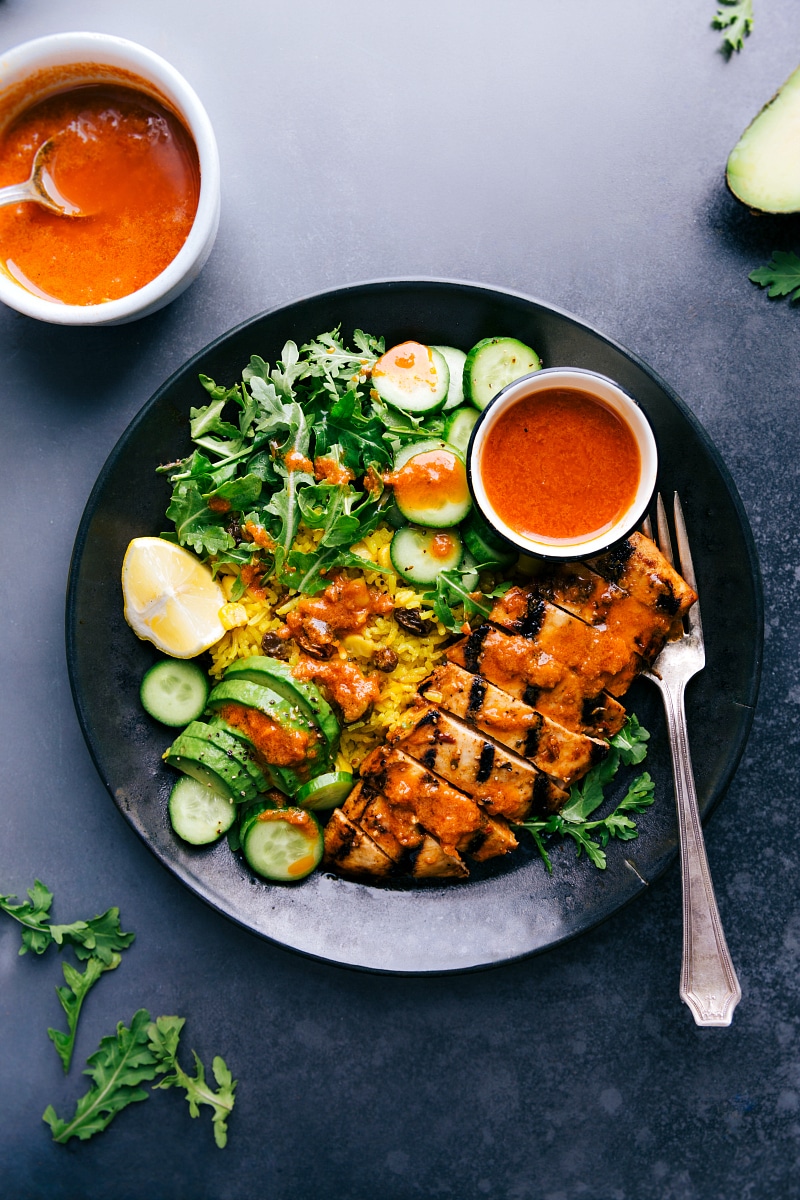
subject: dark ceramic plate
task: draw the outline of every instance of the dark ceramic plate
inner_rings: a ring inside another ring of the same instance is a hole
[[[750,728],[758,687],[762,640],[762,603],[759,572],[751,532],[733,484],[713,444],[679,398],[637,358],[569,315],[525,297],[480,286],[448,282],[395,280],[353,286],[304,299],[253,319],[217,340],[187,363],[146,404],[114,448],[90,496],[76,539],[67,596],[67,656],[73,694],[82,727],[99,772],[120,810],[157,857],[195,893],[239,924],[283,946],[335,963],[388,972],[445,972],[488,966],[544,950],[593,927],[640,893],[675,857],[677,844],[670,768],[660,701],[653,687],[639,680],[626,701],[653,734],[648,765],[657,783],[657,803],[641,820],[638,841],[610,844],[606,872],[576,858],[573,843],[552,847],[553,876],[529,847],[475,870],[468,883],[370,886],[318,872],[298,885],[271,885],[254,879],[224,843],[194,850],[175,839],[165,808],[173,777],[159,756],[172,738],[144,714],[138,701],[138,681],[156,655],[125,624],[119,582],[122,557],[130,539],[164,529],[169,486],[153,469],[188,453],[188,409],[204,401],[196,376],[202,372],[225,384],[235,382],[253,352],[274,363],[286,339],[302,342],[339,324],[348,338],[355,327],[385,336],[387,345],[410,338],[468,348],[485,336],[512,335],[535,347],[545,364],[587,367],[612,377],[639,400],[653,423],[660,450],[659,488],[681,493],[695,559],[707,641],[707,668],[688,685],[687,705],[700,808],[708,816],[734,774]]]

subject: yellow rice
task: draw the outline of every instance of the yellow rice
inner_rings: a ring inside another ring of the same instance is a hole
[[[387,731],[394,725],[413,698],[418,687],[442,658],[442,648],[448,636],[446,628],[438,621],[429,635],[421,637],[410,635],[390,615],[372,615],[363,633],[345,637],[339,651],[341,658],[355,662],[366,674],[375,674],[372,653],[379,647],[390,647],[398,657],[398,667],[386,675],[377,673],[381,688],[380,698],[364,718],[343,728],[336,768],[345,771],[356,769],[369,751],[384,741]],[[248,590],[239,602],[247,612],[247,624],[228,631],[212,649],[212,675],[219,678],[235,659],[263,653],[260,643],[264,634],[277,631],[283,624],[285,616],[300,601],[299,593],[268,583],[263,598]],[[406,584],[391,568],[388,550],[394,531],[386,525],[380,525],[353,548],[354,552],[387,568],[387,573],[367,570],[362,573],[367,584],[392,597],[395,608],[417,609],[423,619],[433,620],[433,611],[422,606],[419,592]],[[322,532],[301,527],[293,548],[304,553],[314,552]],[[289,641],[289,662],[293,666],[301,656],[297,646]],[[223,575],[220,579],[229,598],[235,575]],[[351,569],[348,574],[354,577],[359,573]]]

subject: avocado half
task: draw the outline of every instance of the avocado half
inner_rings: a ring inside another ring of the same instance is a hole
[[[747,128],[728,158],[726,176],[729,188],[738,199],[754,211],[773,214],[800,212],[800,67],[786,81],[771,101],[764,107]]]

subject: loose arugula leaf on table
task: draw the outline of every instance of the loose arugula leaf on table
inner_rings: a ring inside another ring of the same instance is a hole
[[[631,765],[639,764],[645,758],[650,734],[639,722],[635,715],[631,713],[620,731],[610,739],[610,750],[605,759],[590,770],[584,778],[570,789],[569,800],[560,812],[546,819],[521,822],[519,826],[530,833],[548,871],[552,873],[552,862],[546,849],[545,838],[554,835],[571,838],[576,844],[578,858],[584,852],[597,869],[605,869],[607,865],[605,849],[610,839],[631,840],[638,836],[637,823],[627,814],[644,812],[654,801],[654,782],[646,771],[632,782],[623,798],[607,816],[590,820],[591,815],[604,803],[604,788],[616,777],[620,764]]]
[[[69,1068],[73,1051],[78,1020],[85,997],[104,972],[116,968],[120,961],[120,952],[130,945],[136,935],[121,931],[118,908],[112,907],[105,914],[67,924],[56,924],[49,921],[53,895],[41,881],[37,880],[28,892],[29,900],[16,904],[14,896],[0,896],[0,908],[22,925],[22,943],[19,953],[23,954],[30,950],[41,955],[52,945],[72,947],[77,958],[88,964],[83,974],[65,961],[63,969],[66,986],[57,987],[56,992],[68,1019],[68,1031],[48,1030],[66,1072]]]
[[[236,1083],[221,1056],[215,1056],[212,1061],[212,1071],[218,1087],[216,1091],[206,1081],[204,1067],[196,1052],[192,1050],[195,1066],[195,1076],[190,1076],[181,1067],[177,1059],[178,1042],[185,1019],[176,1017],[159,1017],[149,1028],[151,1046],[157,1054],[162,1065],[162,1069],[171,1072],[154,1084],[154,1089],[168,1089],[176,1086],[185,1090],[191,1117],[199,1117],[200,1105],[206,1104],[213,1109],[212,1119],[215,1141],[218,1147],[224,1148],[227,1142],[227,1121],[233,1108]]]
[[[150,1015],[144,1008],[135,1013],[129,1029],[120,1021],[115,1035],[103,1038],[97,1051],[87,1060],[89,1065],[84,1073],[92,1078],[92,1087],[79,1099],[73,1116],[66,1121],[58,1117],[52,1106],[47,1106],[42,1119],[50,1126],[54,1140],[63,1144],[75,1136],[84,1141],[108,1127],[114,1116],[130,1104],[146,1100],[149,1094],[140,1085],[153,1080],[161,1069],[162,1059],[150,1044]]]
[[[723,41],[723,49],[729,54],[743,50],[744,40],[751,33],[753,26],[753,0],[718,0],[719,6],[711,23],[714,29],[726,31]]]
[[[773,298],[789,296],[791,301],[800,301],[800,258],[794,252],[774,251],[769,263],[749,273],[749,279],[764,288],[768,288],[768,297]]]
[[[184,1089],[192,1118],[198,1116],[200,1104],[212,1107],[215,1142],[223,1148],[227,1140],[227,1120],[233,1108],[236,1084],[223,1059],[218,1056],[213,1059],[212,1070],[218,1086],[216,1091],[206,1082],[204,1068],[193,1050],[196,1072],[192,1077],[182,1070],[177,1058],[180,1035],[186,1019],[174,1016],[160,1016],[153,1022],[147,1009],[138,1009],[128,1028],[120,1021],[114,1035],[103,1038],[97,1051],[87,1060],[88,1066],[84,1073],[92,1078],[92,1086],[78,1101],[73,1116],[66,1120],[58,1117],[52,1106],[48,1106],[42,1118],[50,1127],[55,1141],[65,1143],[74,1137],[85,1140],[106,1129],[116,1115],[131,1104],[146,1100],[149,1094],[141,1085],[161,1078],[153,1087],[165,1089],[176,1086]]]

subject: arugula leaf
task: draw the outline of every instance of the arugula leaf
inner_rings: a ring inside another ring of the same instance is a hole
[[[174,523],[177,538],[181,545],[189,545],[199,555],[215,555],[234,546],[235,541],[225,528],[219,513],[211,510],[196,481],[192,479],[177,483],[165,515]]]
[[[135,1014],[128,1029],[121,1021],[117,1026],[116,1034],[102,1039],[98,1050],[87,1060],[89,1065],[84,1073],[92,1078],[92,1086],[78,1101],[73,1116],[66,1121],[58,1117],[52,1106],[47,1106],[42,1119],[50,1126],[54,1141],[64,1143],[74,1137],[86,1140],[107,1127],[116,1114],[132,1103],[145,1101],[149,1094],[139,1085],[154,1079],[161,1068],[161,1060],[150,1044],[150,1016],[146,1009],[139,1009]]]
[[[610,739],[610,744],[617,752],[622,763],[626,765],[637,764],[643,761],[646,756],[650,737],[649,731],[642,727],[635,714],[631,713],[627,717],[622,729]]]
[[[753,0],[718,0],[719,6],[712,21],[712,28],[726,31],[723,41],[723,49],[729,54],[743,50],[744,40],[751,33],[753,26]]]
[[[749,273],[749,279],[764,288],[769,288],[768,295],[771,298],[790,296],[790,301],[800,301],[800,257],[791,251],[785,252],[777,250],[773,252],[772,258],[768,264]]]
[[[175,1017],[161,1017],[149,1026],[150,1045],[161,1061],[162,1068],[171,1072],[154,1084],[154,1089],[166,1089],[179,1086],[185,1090],[191,1117],[198,1118],[201,1104],[207,1105],[213,1109],[212,1119],[215,1141],[218,1147],[224,1148],[227,1142],[227,1121],[233,1108],[236,1083],[221,1056],[215,1056],[212,1061],[212,1071],[218,1086],[216,1092],[206,1081],[204,1067],[196,1052],[192,1050],[195,1066],[195,1076],[190,1076],[181,1067],[177,1059],[178,1042],[184,1019]]]
[[[51,1028],[47,1031],[61,1059],[64,1071],[68,1072],[72,1057],[78,1020],[85,997],[104,971],[115,968],[122,959],[117,953],[107,965],[98,957],[89,957],[84,973],[79,972],[66,961],[62,965],[66,986],[56,988],[59,1000],[67,1016],[68,1026],[68,1033]]]
[[[484,602],[498,598],[512,585],[503,582],[489,592],[470,591],[464,581],[465,574],[473,574],[476,568],[470,567],[441,571],[437,577],[435,587],[422,595],[421,600],[432,608],[436,617],[450,633],[461,633],[463,624],[475,616],[487,619],[493,606]]]
[[[38,878],[27,892],[29,900],[15,904],[11,903],[17,898],[13,895],[0,896],[0,909],[23,925],[22,942],[19,954],[23,955],[29,950],[39,955],[45,952],[54,941],[49,918],[53,895]]]

